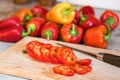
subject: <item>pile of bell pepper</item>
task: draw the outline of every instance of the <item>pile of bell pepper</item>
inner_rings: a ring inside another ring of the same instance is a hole
[[[102,13],[101,14],[100,18],[96,17],[95,13],[95,9],[91,6],[87,5],[80,8],[77,8],[77,6],[75,6],[67,2],[60,2],[55,5],[50,9],[48,9],[39,5],[35,5],[31,8],[33,9],[25,8],[23,8],[17,12],[16,12],[9,17],[0,21],[0,40],[3,41],[12,42],[16,42],[26,36],[31,36],[44,38],[50,40],[60,40],[71,43],[80,44],[84,44],[90,46],[101,48],[107,48],[108,43],[108,39],[109,39],[112,32],[114,30],[118,27],[120,21],[118,15],[114,11],[110,10],[106,10]]]

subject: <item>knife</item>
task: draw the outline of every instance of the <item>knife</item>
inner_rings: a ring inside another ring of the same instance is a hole
[[[120,67],[120,52],[106,49],[96,48],[89,46],[82,45],[80,44],[76,44],[59,41],[56,41],[56,44],[67,47],[77,50],[82,52],[91,54],[92,55],[96,56],[96,58],[103,61],[118,67]]]

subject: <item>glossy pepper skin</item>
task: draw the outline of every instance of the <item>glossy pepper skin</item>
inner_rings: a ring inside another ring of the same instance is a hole
[[[80,14],[79,10],[75,10],[75,15],[74,19],[72,23],[79,26],[80,20]]]
[[[71,23],[73,20],[75,16],[75,11],[76,7],[74,5],[72,8],[71,4],[70,4],[66,2],[62,2],[57,4],[47,13],[47,19],[51,21],[55,22],[59,24]]]
[[[83,15],[81,12],[80,14],[80,26],[84,27],[83,28],[84,30],[85,28],[85,30],[90,28],[96,26],[100,25],[101,23],[95,16],[90,14],[86,15]]]
[[[87,6],[83,6],[83,7],[79,9],[79,12],[82,12],[83,15],[89,15],[87,14],[95,15],[95,12],[93,7],[89,5],[85,5]]]
[[[57,24],[53,22],[49,21],[47,22],[46,22],[44,26],[41,28],[40,35],[41,37],[49,40],[57,40],[59,37],[59,28]]]
[[[32,10],[31,10],[34,17],[39,17],[46,18],[46,16],[49,10],[39,5],[34,5],[36,6],[33,6]]]
[[[10,17],[8,18],[2,19],[0,22],[0,29],[8,28],[12,26],[20,27],[21,26],[21,22],[19,18],[17,17]]]
[[[77,43],[81,42],[83,37],[84,31],[82,28],[71,23],[67,23],[69,24],[65,24],[61,27],[60,32],[61,37],[63,41],[71,43]]]
[[[110,29],[113,30],[118,27],[119,23],[119,19],[118,15],[114,12],[110,10],[107,10],[104,12],[103,13],[100,17],[100,21],[108,27],[112,28]]]
[[[90,15],[95,15],[95,12],[93,7],[88,5],[86,6],[84,6],[77,10],[75,10],[75,17],[73,21],[73,23],[79,26],[80,22],[80,13],[82,12],[83,15],[87,15],[92,14]]]
[[[25,28],[26,31],[23,32],[23,35],[26,36],[28,35],[33,36],[39,36],[39,33],[41,28],[44,24],[46,21],[44,18],[39,17],[35,17],[31,19],[26,23]]]
[[[12,15],[12,16],[16,16],[20,18],[21,22],[27,21],[31,19],[33,15],[32,14],[31,10],[28,8],[22,8],[22,9]]]
[[[87,30],[86,31],[84,35],[84,39],[83,40],[85,45],[96,47],[101,48],[106,48],[108,44],[107,40],[108,40],[110,36],[110,32],[111,32],[109,27],[107,30],[106,26],[102,25],[98,25],[100,26],[93,27]]]
[[[22,33],[23,29],[21,25],[21,27],[11,26],[13,27],[3,28],[5,29],[0,29],[0,41],[11,42],[16,42],[20,40],[21,38],[22,40]]]

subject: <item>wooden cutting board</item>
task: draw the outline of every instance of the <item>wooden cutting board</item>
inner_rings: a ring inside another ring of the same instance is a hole
[[[104,62],[100,61],[97,59],[93,57],[88,55],[74,50],[74,52],[79,59],[89,58],[92,59],[92,65],[91,63],[92,69],[93,70],[89,73],[84,75],[80,75],[76,74],[74,76],[70,77],[60,75],[53,72],[52,68],[58,64],[56,64],[40,62],[37,61],[32,59],[32,58],[27,55],[29,54],[24,54],[23,51],[25,49],[25,45],[29,42],[33,40],[38,40],[44,43],[50,43],[54,45],[58,45],[53,41],[47,40],[39,38],[30,37],[26,37],[24,38],[0,54],[0,73],[8,74],[10,75],[22,77],[24,78],[28,78],[34,80],[120,80],[120,68],[118,67],[113,66]]]

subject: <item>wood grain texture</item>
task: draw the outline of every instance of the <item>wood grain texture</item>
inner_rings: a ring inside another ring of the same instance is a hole
[[[16,76],[27,78],[34,80],[119,80],[120,78],[119,73],[120,75],[120,68],[116,67],[111,65],[98,60],[95,58],[86,54],[79,52],[74,50],[74,52],[79,59],[89,58],[92,59],[92,63],[91,65],[93,69],[92,70],[90,73],[84,75],[80,75],[76,74],[74,76],[70,77],[60,75],[53,72],[52,68],[58,64],[47,63],[39,62],[35,60],[28,56],[28,54],[24,54],[22,51],[25,49],[25,45],[29,42],[33,40],[38,40],[45,43],[50,43],[54,45],[58,45],[53,41],[47,40],[39,38],[29,37],[25,37],[20,41],[15,44],[0,54],[0,73],[3,73]]]

